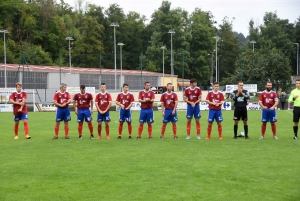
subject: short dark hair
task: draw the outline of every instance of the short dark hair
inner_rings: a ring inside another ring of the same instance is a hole
[[[267,85],[269,83],[273,84],[272,83],[271,81],[267,81],[266,84]]]
[[[81,89],[85,89],[85,85],[81,85],[80,88]]]
[[[144,84],[144,85],[149,84],[151,83],[148,81],[147,80]]]
[[[297,81],[295,82],[300,81],[299,77],[298,79],[294,80]]]
[[[240,83],[243,83],[243,81],[238,81],[238,85]]]
[[[123,89],[125,86],[130,86],[126,83],[124,83],[123,85]]]
[[[167,83],[167,86],[172,85],[172,83]]]
[[[107,85],[105,83],[101,83],[101,85]]]
[[[191,84],[196,82],[198,81],[194,78],[193,78],[189,80],[191,81],[190,82]]]
[[[213,82],[213,86],[214,85],[218,84],[219,86],[219,82]]]

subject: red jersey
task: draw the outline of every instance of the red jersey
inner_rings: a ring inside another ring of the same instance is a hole
[[[219,92],[216,93],[212,91],[210,91],[207,95],[206,100],[211,101],[209,102],[214,102],[219,103],[223,101],[224,101],[224,97],[223,93]],[[209,105],[209,109],[216,110],[221,110],[222,106],[222,105],[217,106],[210,104]]]
[[[269,108],[273,106],[278,99],[276,92],[271,90],[272,91],[268,92],[266,90],[262,92],[259,97],[259,103],[260,101],[263,105],[268,107]]]
[[[176,93],[172,92],[169,94],[168,92],[164,92],[166,93],[163,93],[161,97],[160,102],[163,104],[164,108],[168,109],[172,109],[173,110],[175,106],[175,102],[178,102],[178,98]]]
[[[200,97],[202,96],[202,92],[200,88],[198,87],[196,87],[193,89],[189,87],[186,89],[185,89],[184,93],[184,97],[188,99],[188,101],[192,102],[196,103],[195,102],[199,100],[199,96]]]
[[[125,106],[126,109],[131,103],[135,101],[134,98],[133,94],[129,93],[125,94],[123,93],[119,93],[117,97],[116,101]]]
[[[56,101],[57,103],[62,104],[67,103],[71,98],[70,94],[67,92],[62,93],[59,91],[55,93],[54,98],[54,102]],[[63,107],[60,108],[67,108],[69,104],[68,104]]]
[[[24,100],[22,99],[27,99],[27,93],[25,91],[21,91],[19,94],[17,91],[15,91],[10,95],[10,99],[16,102],[21,102]],[[26,114],[28,112],[27,107],[25,102],[25,105],[23,107],[22,112],[18,112],[18,111],[21,107],[21,105],[13,104],[13,109],[14,115],[21,114]]]
[[[112,101],[111,95],[107,92],[106,91],[103,95],[101,92],[97,94],[95,99],[96,105],[97,103],[101,111],[105,111],[109,105],[110,101],[111,103]]]
[[[152,91],[147,91],[147,92],[144,90],[139,92],[139,96],[138,99],[141,100],[145,100],[147,98],[151,100],[154,100],[155,98],[154,92]],[[146,109],[152,108],[153,106],[153,102],[142,102],[141,104],[141,108]]]
[[[83,94],[79,93],[76,93],[73,98],[74,101],[77,102],[77,107],[80,109],[86,109],[90,108],[90,102],[93,101],[93,97],[92,94],[88,93]]]

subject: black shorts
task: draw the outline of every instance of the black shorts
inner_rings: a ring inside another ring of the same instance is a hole
[[[294,107],[293,114],[293,122],[299,122],[300,114],[300,107]]]
[[[247,121],[248,119],[247,112],[247,108],[245,107],[236,107],[234,111],[234,116],[233,120],[238,120],[238,122],[241,118],[243,121]]]

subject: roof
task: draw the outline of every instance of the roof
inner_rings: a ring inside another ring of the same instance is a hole
[[[58,66],[50,66],[30,65],[24,65],[24,68],[27,72],[27,67],[28,67],[30,71],[37,72],[48,72],[59,73],[60,71],[60,67]],[[98,68],[88,68],[72,67],[71,69],[72,73],[79,73],[92,74],[96,74],[94,73],[100,74],[100,69]],[[9,71],[17,71],[19,67],[23,70],[23,65],[19,64],[6,64],[6,70]],[[122,74],[133,75],[140,75],[141,71],[139,70],[122,70]],[[143,75],[143,76],[147,75],[148,76],[160,76],[162,77],[164,75],[161,73],[146,71],[142,71]],[[114,69],[101,69],[101,73],[106,74],[114,74]],[[64,73],[68,73],[70,72],[70,68],[68,67],[61,67],[61,72]],[[0,63],[0,68],[1,72],[3,70],[4,72],[5,67],[3,63]],[[117,75],[121,73],[121,70],[117,69],[116,71]],[[169,74],[164,74],[166,76],[172,76]],[[178,75],[174,75],[175,78]]]

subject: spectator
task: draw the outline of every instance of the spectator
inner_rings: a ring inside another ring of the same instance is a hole
[[[286,96],[285,92],[282,91],[280,95],[280,100],[282,108],[280,109],[284,110],[284,108],[286,100]]]

